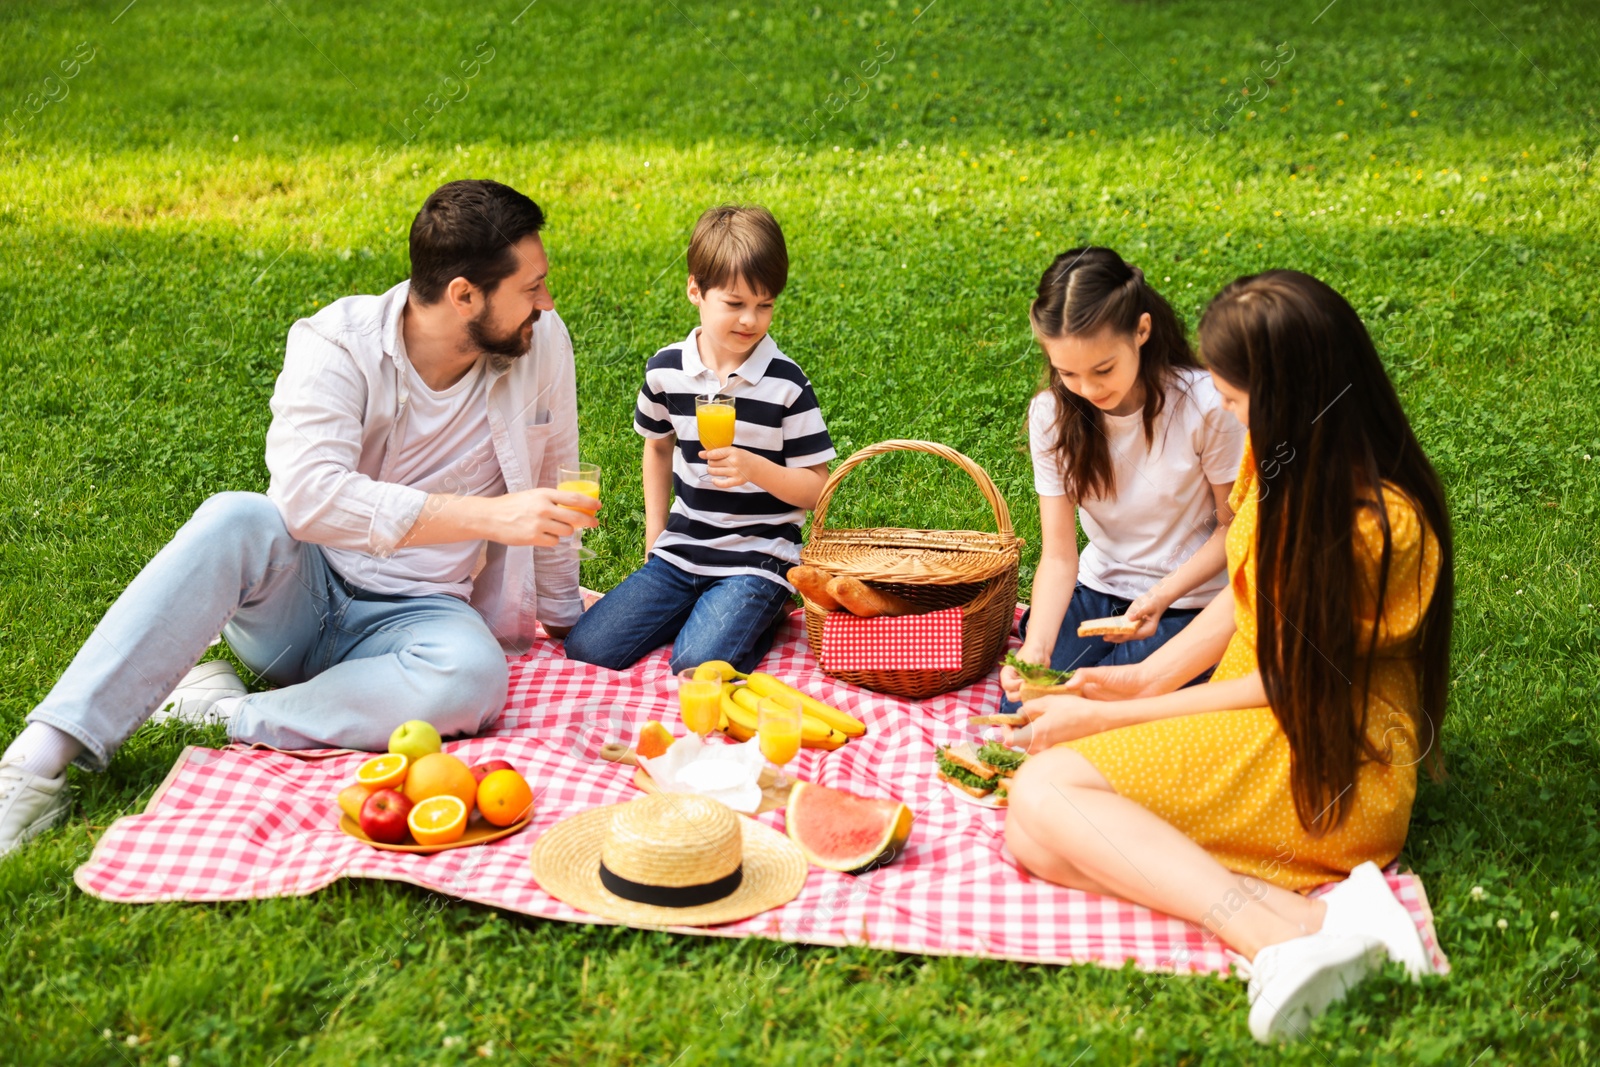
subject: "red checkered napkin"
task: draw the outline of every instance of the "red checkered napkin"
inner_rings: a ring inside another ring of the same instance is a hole
[[[962,608],[954,607],[922,615],[863,618],[841,611],[830,612],[824,621],[822,667],[831,672],[865,670],[959,670],[962,665]]]

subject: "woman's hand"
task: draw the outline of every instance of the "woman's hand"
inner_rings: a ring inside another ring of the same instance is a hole
[[[1026,702],[1021,706],[1021,713],[1028,718],[1028,725],[1019,728],[1003,727],[1003,741],[1008,745],[1025,743],[1027,753],[1036,754],[1057,744],[1101,732],[1111,726],[1105,708],[1092,701],[1073,695],[1049,695]]]
[[[1079,668],[1065,684],[1070,692],[1090,701],[1111,701],[1132,699],[1158,694],[1162,691],[1151,679],[1144,663],[1117,666]]]
[[[1133,640],[1143,640],[1154,636],[1161,617],[1170,605],[1153,590],[1133,601],[1125,613],[1125,618],[1138,620],[1140,626],[1134,631],[1124,635],[1104,635],[1103,639],[1111,643],[1121,643]]]

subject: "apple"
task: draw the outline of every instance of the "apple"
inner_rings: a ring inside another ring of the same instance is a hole
[[[442,751],[442,740],[436,728],[428,722],[420,720],[413,720],[404,723],[395,729],[389,740],[389,752],[407,755],[411,764],[415,764],[421,757]]]
[[[495,759],[470,767],[475,779],[480,785],[488,774],[501,770],[516,770],[511,764],[504,760]]]
[[[373,841],[386,844],[402,844],[409,834],[407,819],[414,803],[402,793],[388,788],[374,791],[362,806],[359,820],[362,831]]]

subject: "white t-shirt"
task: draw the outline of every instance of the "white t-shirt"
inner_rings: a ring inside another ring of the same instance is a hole
[[[1146,445],[1142,411],[1123,416],[1101,415],[1113,456],[1114,496],[1079,502],[1078,515],[1089,540],[1079,559],[1078,580],[1095,590],[1124,599],[1136,599],[1196,552],[1208,539],[1216,526],[1213,484],[1228,484],[1236,479],[1247,436],[1245,429],[1221,405],[1221,398],[1205,370],[1181,368],[1167,392],[1164,409],[1154,422],[1152,443]],[[1067,495],[1053,449],[1057,401],[1047,390],[1036,395],[1029,407],[1029,433],[1036,491],[1041,497]],[[1174,608],[1193,609],[1205,606],[1226,584],[1225,570],[1173,603]]]
[[[500,496],[507,490],[493,443],[488,419],[486,358],[481,358],[460,380],[441,392],[430,389],[407,361],[405,365],[409,397],[404,438],[392,469],[391,480],[426,492],[466,496]],[[444,593],[466,599],[471,596],[472,578],[485,543],[480,539],[399,549],[386,558],[328,548],[323,549],[334,569],[360,588],[380,594],[415,596]]]

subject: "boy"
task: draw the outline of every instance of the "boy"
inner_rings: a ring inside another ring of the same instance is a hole
[[[834,450],[808,377],[767,336],[775,300],[787,283],[788,260],[784,238],[775,218],[762,207],[719,206],[702,214],[688,247],[688,299],[699,309],[700,325],[683,342],[663,349],[648,361],[633,422],[644,439],[643,478],[646,507],[646,564],[582,615],[565,642],[567,657],[622,671],[656,648],[672,641],[671,670],[677,672],[717,658],[753,671],[790,609],[792,588],[783,575],[799,561],[801,523],[820,495]],[[698,437],[695,399],[718,393],[736,399],[735,445],[705,450]]]

